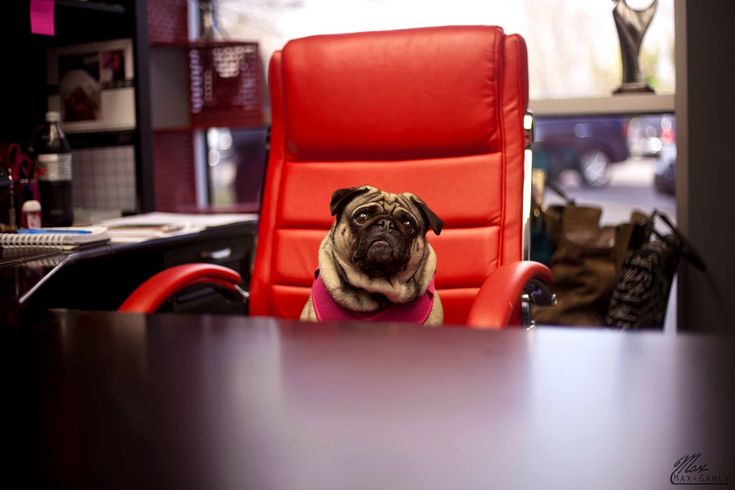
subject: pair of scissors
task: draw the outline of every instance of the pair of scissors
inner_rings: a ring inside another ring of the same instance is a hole
[[[15,143],[11,143],[8,148],[8,156],[13,179],[17,182],[22,180],[26,180],[30,181],[34,177],[35,169],[33,161],[30,157],[23,152],[21,146]]]

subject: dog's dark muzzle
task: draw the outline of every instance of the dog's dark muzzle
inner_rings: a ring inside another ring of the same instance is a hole
[[[401,271],[407,263],[409,256],[408,252],[410,240],[401,230],[397,222],[390,218],[380,218],[363,230],[358,236],[357,247],[353,256],[354,262],[362,271],[371,276],[388,277]]]

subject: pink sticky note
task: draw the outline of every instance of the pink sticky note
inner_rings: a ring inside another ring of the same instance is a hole
[[[31,31],[33,34],[37,34],[51,36],[55,35],[54,22],[54,12],[55,0],[30,0],[30,11]]]

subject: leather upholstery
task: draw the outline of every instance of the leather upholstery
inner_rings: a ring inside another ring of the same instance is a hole
[[[137,287],[118,309],[119,312],[140,313],[153,313],[168,299],[176,293],[191,286],[199,284],[214,285],[226,291],[237,291],[238,286],[241,282],[241,277],[239,273],[231,269],[214,264],[204,263],[189,263],[168,268],[156,274]]]
[[[464,324],[481,285],[497,267],[521,260],[522,192],[524,135],[522,122],[527,103],[527,65],[525,43],[519,35],[506,35],[500,27],[458,26],[308,37],[291,41],[271,58],[269,77],[272,116],[271,143],[259,229],[255,266],[251,283],[251,314],[297,318],[307,298],[317,260],[317,246],[333,222],[328,209],[331,194],[336,188],[367,184],[392,192],[411,192],[420,196],[446,223],[440,237],[429,235],[438,257],[436,286],[445,308],[445,323]]]
[[[522,291],[524,287],[530,280],[535,279],[547,284],[551,284],[552,276],[550,269],[544,265],[534,261],[518,261],[501,266],[488,276],[482,285],[471,307],[467,321],[469,325],[480,327],[495,327],[521,324],[521,296],[517,291]]]

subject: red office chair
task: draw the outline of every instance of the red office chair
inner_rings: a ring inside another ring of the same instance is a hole
[[[331,193],[337,188],[369,184],[394,193],[411,192],[420,196],[446,222],[441,235],[429,237],[439,259],[435,283],[444,307],[445,323],[494,328],[522,322],[530,297],[548,299],[549,269],[539,263],[523,261],[524,233],[530,198],[530,164],[523,159],[531,139],[523,124],[527,106],[527,66],[525,42],[519,35],[506,35],[499,27],[461,26],[317,36],[291,41],[271,58],[269,73],[272,120],[271,144],[250,294],[250,314],[297,319],[306,300],[317,263],[317,246],[332,224],[329,208]]]

